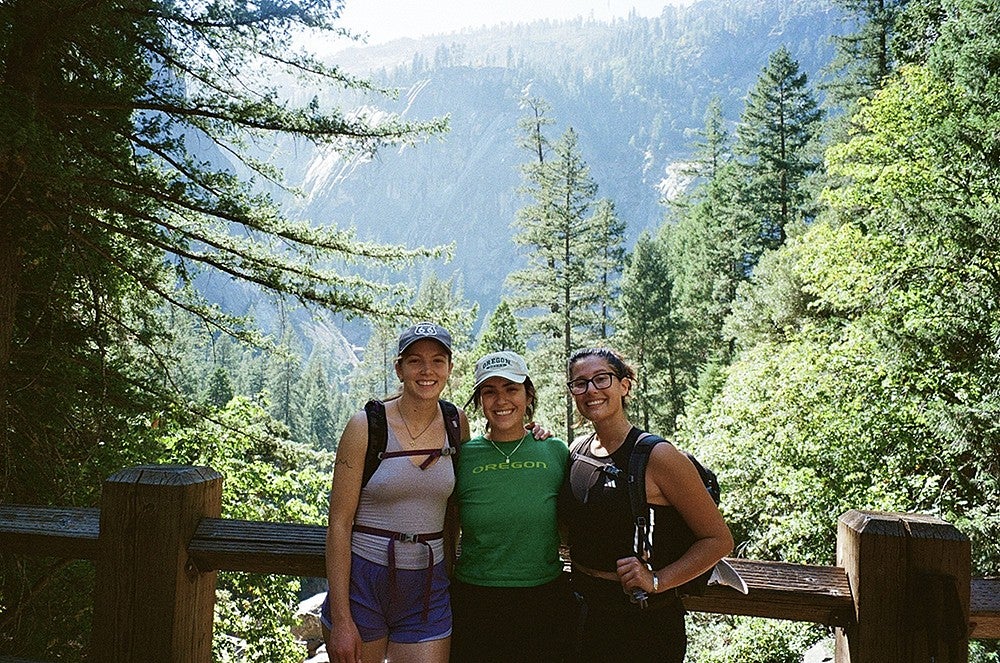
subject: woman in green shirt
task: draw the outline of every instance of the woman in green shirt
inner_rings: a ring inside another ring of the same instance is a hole
[[[451,661],[460,663],[550,661],[560,660],[563,640],[573,628],[569,618],[570,595],[563,582],[556,512],[557,497],[563,482],[568,455],[567,444],[556,438],[538,440],[525,430],[534,410],[535,392],[523,358],[512,351],[487,354],[476,363],[474,392],[470,401],[487,419],[486,433],[464,444],[458,457],[454,497],[459,510],[461,529],[461,554],[456,563],[452,588],[453,630]]]

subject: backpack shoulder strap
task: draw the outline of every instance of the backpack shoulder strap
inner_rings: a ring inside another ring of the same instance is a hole
[[[667,441],[662,438],[648,433],[643,433],[636,442],[629,456],[627,478],[627,486],[631,511],[635,525],[635,547],[640,559],[648,560],[652,555],[652,545],[650,509],[647,500],[645,478],[646,469],[651,451],[659,443]]]
[[[362,483],[362,488],[366,485],[379,466],[381,459],[381,454],[385,451],[387,443],[387,422],[384,403],[380,400],[372,399],[367,402],[364,409],[366,413],[368,422],[368,436]]]
[[[442,411],[448,442],[453,454],[456,453],[461,444],[461,429],[460,420],[457,407],[451,402],[444,400],[439,400],[439,404]]]
[[[366,402],[365,409],[368,421],[368,438],[362,482],[362,489],[367,484],[378,468],[383,457],[399,455],[413,455],[427,453],[423,451],[415,452],[393,452],[389,454],[385,453],[387,446],[388,427],[384,402],[374,399]],[[429,454],[428,462],[437,456],[457,454],[461,439],[461,427],[457,407],[448,401],[440,400],[439,404],[443,414],[445,428],[449,445],[449,454]]]

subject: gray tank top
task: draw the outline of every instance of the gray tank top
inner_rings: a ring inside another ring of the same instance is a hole
[[[425,456],[405,456],[383,459],[368,483],[361,491],[355,518],[356,524],[397,532],[428,534],[443,530],[447,500],[453,491],[455,479],[451,456],[442,456],[424,471],[413,463],[424,461]],[[395,566],[401,569],[423,569],[428,567],[428,543],[433,551],[434,564],[444,560],[444,540],[438,539],[425,544],[396,541],[395,546]],[[354,531],[352,535],[352,552],[374,563],[387,566],[389,540],[385,537]],[[387,451],[401,451],[401,445],[391,426],[387,426]],[[447,438],[443,436],[441,449],[448,445]]]

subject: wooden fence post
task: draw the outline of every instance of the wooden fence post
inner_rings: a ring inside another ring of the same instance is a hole
[[[185,551],[202,517],[220,517],[222,476],[211,468],[163,465],[126,468],[107,479],[103,487],[90,660],[111,663],[210,663],[212,632],[216,572],[199,573]]]
[[[838,522],[837,564],[846,570],[854,599],[856,622],[851,627],[836,629],[836,663],[968,663],[969,608],[971,573],[971,546],[968,538],[947,522],[931,516],[851,510],[842,515]]]

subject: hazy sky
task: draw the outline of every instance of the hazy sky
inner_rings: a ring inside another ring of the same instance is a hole
[[[569,19],[579,16],[603,19],[626,16],[633,7],[640,16],[658,16],[665,5],[690,5],[694,0],[346,0],[340,24],[356,32],[368,33],[368,44],[375,44],[401,37],[415,37],[503,23],[529,22],[541,18]]]

